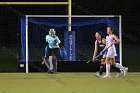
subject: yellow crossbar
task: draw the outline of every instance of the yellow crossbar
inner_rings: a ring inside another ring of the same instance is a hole
[[[69,2],[0,2],[0,5],[69,5],[71,3]]]

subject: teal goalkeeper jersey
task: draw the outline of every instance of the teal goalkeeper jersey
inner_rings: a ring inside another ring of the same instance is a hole
[[[56,35],[50,36],[51,35],[46,35],[46,42],[48,42],[49,49],[50,48],[60,48],[59,45],[60,41],[61,42],[57,36]]]

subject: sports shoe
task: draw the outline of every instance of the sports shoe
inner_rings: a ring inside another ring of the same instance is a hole
[[[109,75],[105,75],[101,78],[111,78],[111,76]]]
[[[116,77],[120,77],[124,75],[124,72],[122,71],[119,73],[117,73]]]
[[[57,69],[53,69],[54,74],[58,74],[57,71]]]
[[[101,78],[101,76],[99,72],[98,72],[94,75],[97,77]]]
[[[48,70],[47,72],[50,74],[54,74],[53,70]]]
[[[124,77],[127,73],[128,69],[128,67],[124,67],[124,71],[123,69],[124,73]]]

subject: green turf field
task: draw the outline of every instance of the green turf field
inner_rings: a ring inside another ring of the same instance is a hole
[[[108,79],[104,79],[95,77],[94,74],[96,73],[62,73],[56,74],[38,73],[31,73],[27,74],[23,73],[0,73],[0,93],[140,93],[140,73],[128,73],[126,77],[121,77],[117,78],[115,77],[115,73],[112,73],[112,78]]]

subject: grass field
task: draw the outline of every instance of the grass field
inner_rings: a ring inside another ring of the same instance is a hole
[[[56,74],[38,73],[31,73],[27,74],[23,73],[0,73],[0,93],[140,93],[140,73],[128,73],[127,76],[123,77],[116,78],[115,75],[117,74],[113,73],[112,72],[112,77],[108,79],[98,78],[93,75],[96,73],[86,73],[82,72],[80,73],[60,73]]]

